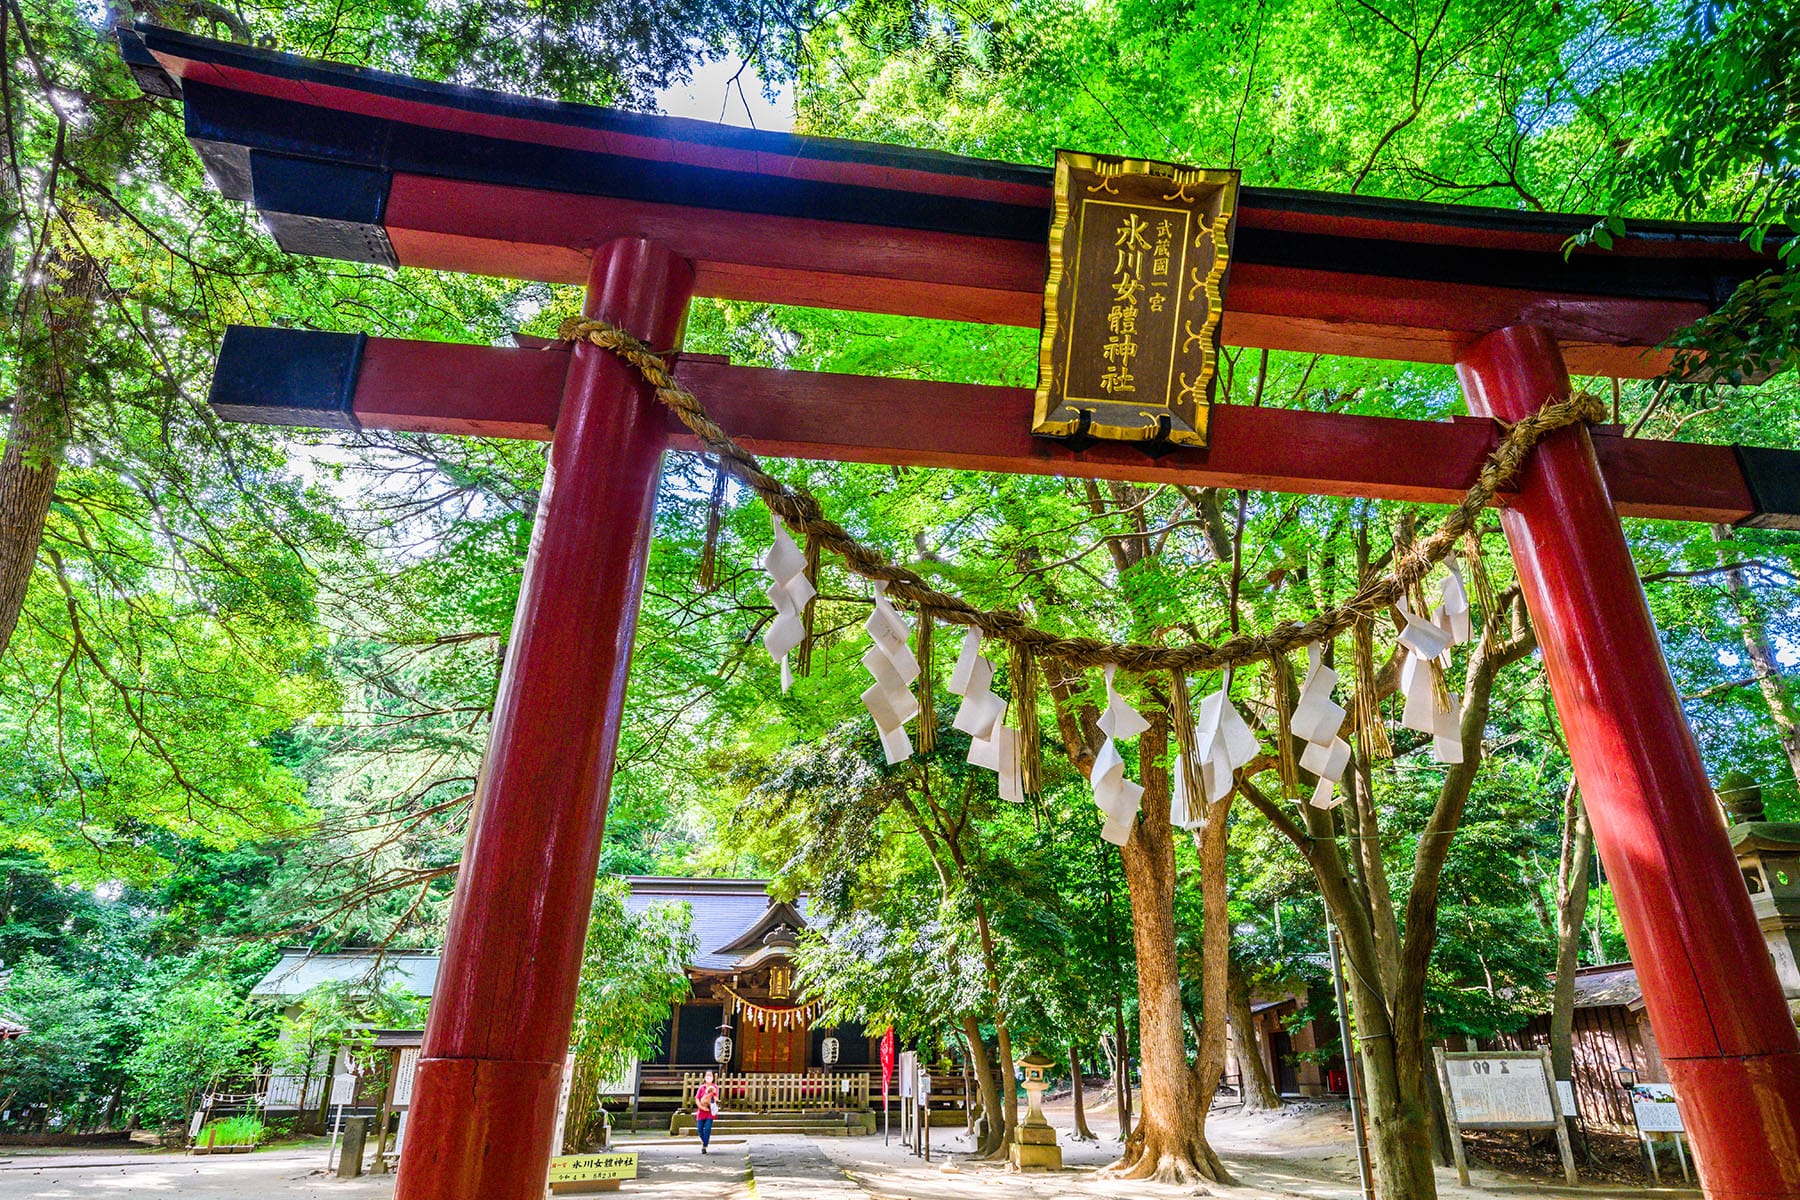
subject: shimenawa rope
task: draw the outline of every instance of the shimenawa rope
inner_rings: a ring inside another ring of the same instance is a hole
[[[1343,605],[1303,622],[1284,621],[1265,633],[1239,635],[1220,642],[1169,646],[1107,643],[1098,639],[1064,637],[1033,625],[1017,611],[980,609],[960,597],[932,587],[924,578],[862,544],[825,514],[817,498],[772,476],[711,418],[697,397],[675,381],[665,358],[637,338],[604,321],[573,318],[562,324],[558,335],[566,341],[585,341],[614,353],[634,367],[653,388],[656,396],[732,474],[741,480],[793,530],[803,532],[837,555],[852,573],[887,584],[887,595],[951,623],[978,627],[988,635],[1074,667],[1114,665],[1129,672],[1202,671],[1268,660],[1303,646],[1335,637],[1361,619],[1372,619],[1387,610],[1454,549],[1456,541],[1476,526],[1480,513],[1521,468],[1530,449],[1551,432],[1577,422],[1604,420],[1609,413],[1600,398],[1581,392],[1549,403],[1533,414],[1503,428],[1503,437],[1480,471],[1477,480],[1430,537],[1415,542],[1401,553],[1389,575],[1366,582]]]

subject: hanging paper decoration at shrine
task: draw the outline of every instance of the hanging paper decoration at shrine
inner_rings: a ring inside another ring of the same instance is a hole
[[[823,1007],[818,1000],[791,1007],[770,1007],[744,997],[729,985],[720,985],[731,1001],[730,1009],[732,1016],[741,1016],[745,1022],[759,1029],[780,1031],[809,1028]]]
[[[1433,752],[1437,762],[1454,765],[1463,761],[1460,721],[1460,695],[1449,690],[1443,680],[1443,669],[1450,665],[1453,646],[1469,641],[1472,635],[1469,599],[1460,570],[1452,558],[1449,571],[1440,587],[1441,602],[1428,621],[1411,611],[1404,599],[1397,606],[1406,624],[1398,639],[1408,652],[1400,667],[1399,686],[1403,699],[1401,723],[1404,728],[1431,735]]]
[[[912,744],[904,725],[919,713],[920,705],[910,686],[920,673],[920,665],[907,641],[912,631],[887,599],[885,584],[874,583],[874,608],[865,626],[873,643],[860,661],[876,681],[860,696],[878,728],[887,762],[891,765],[911,758]]]
[[[1125,776],[1125,765],[1117,745],[1119,739],[1138,736],[1149,728],[1149,722],[1118,694],[1114,686],[1116,667],[1108,666],[1104,669],[1108,706],[1097,723],[1106,737],[1091,769],[1090,777],[1096,803],[1106,817],[1101,835],[1112,844],[1123,846],[1129,838],[1139,808],[1143,787]]]
[[[983,635],[978,628],[970,627],[967,631],[947,689],[963,699],[952,727],[972,737],[967,761],[972,765],[995,771],[999,777],[999,791],[1002,798],[1015,803],[1023,802],[1018,731],[1003,722],[1007,702],[992,691],[991,684],[995,670],[994,664],[979,653]]]
[[[1472,632],[1469,597],[1457,558],[1452,554],[1446,561],[1448,572],[1441,585],[1440,591],[1442,603],[1433,615],[1451,634],[1456,644],[1465,644],[1471,640]]]
[[[792,687],[793,675],[788,655],[805,640],[807,632],[803,611],[817,592],[806,572],[807,559],[788,533],[779,517],[772,517],[774,541],[760,562],[771,581],[766,593],[777,614],[763,637],[765,648],[780,665],[782,692],[787,692]]]
[[[1207,801],[1216,804],[1231,791],[1235,772],[1255,759],[1261,748],[1256,736],[1229,699],[1232,671],[1226,670],[1220,690],[1206,697],[1202,702],[1195,729],[1197,754]]]
[[[1351,747],[1338,735],[1347,711],[1331,698],[1339,678],[1337,672],[1323,663],[1323,647],[1318,642],[1308,646],[1310,669],[1304,681],[1290,721],[1292,732],[1307,743],[1298,765],[1318,777],[1318,782],[1308,803],[1318,808],[1329,809],[1342,802],[1342,797],[1333,794],[1348,765]]]

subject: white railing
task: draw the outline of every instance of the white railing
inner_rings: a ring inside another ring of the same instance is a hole
[[[720,1089],[719,1108],[724,1111],[775,1112],[865,1110],[870,1107],[871,1073],[848,1071],[831,1073],[722,1075],[715,1079]],[[693,1109],[696,1091],[703,1077],[701,1072],[688,1072],[683,1074],[682,1110]]]
[[[263,1104],[264,1110],[294,1110],[309,1111],[316,1110],[323,1099],[323,1092],[327,1081],[325,1076],[316,1074],[309,1077],[303,1075],[275,1074],[267,1078]]]

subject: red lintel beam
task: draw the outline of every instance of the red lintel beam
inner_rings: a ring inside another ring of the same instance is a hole
[[[1031,389],[754,368],[688,355],[678,361],[677,376],[746,448],[768,456],[1213,486],[1449,504],[1466,492],[1498,435],[1487,420],[1424,421],[1231,405],[1214,406],[1207,450],[1175,449],[1157,458],[1124,443],[1098,443],[1081,452],[1030,434]],[[232,326],[221,352],[211,399],[216,410],[232,420],[547,440],[554,426],[570,355],[563,347],[515,349]],[[1615,427],[1598,427],[1592,441],[1621,515],[1800,528],[1800,453],[1622,438]],[[694,449],[697,444],[670,416],[673,446]]]

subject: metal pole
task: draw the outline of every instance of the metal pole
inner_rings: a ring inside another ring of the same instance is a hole
[[[1357,1154],[1360,1195],[1366,1200],[1373,1200],[1367,1150],[1367,1143],[1358,1078],[1358,1054],[1352,1038],[1338,936],[1334,924],[1327,922],[1327,932],[1331,958],[1341,1040],[1344,1051],[1347,1083]]]

